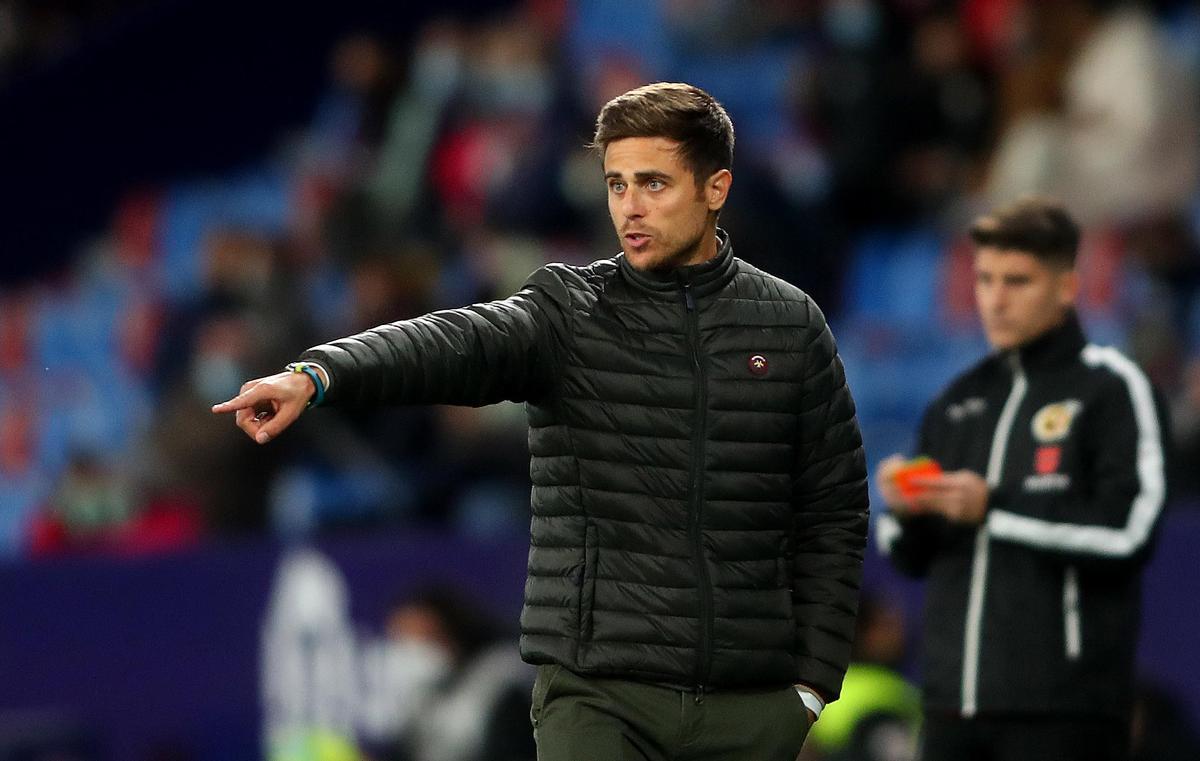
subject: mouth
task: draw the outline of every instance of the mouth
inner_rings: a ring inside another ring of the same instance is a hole
[[[626,233],[623,237],[630,248],[634,250],[640,250],[646,246],[650,240],[650,236],[643,233]]]

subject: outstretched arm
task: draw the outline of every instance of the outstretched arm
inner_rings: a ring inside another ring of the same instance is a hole
[[[327,393],[319,393],[315,381],[305,373],[282,373],[248,382],[237,397],[212,408],[215,413],[234,412],[237,425],[259,443],[267,443],[293,423],[316,393],[324,397],[323,403],[342,406],[431,403],[479,406],[504,400],[523,401],[545,394],[553,384],[557,363],[555,358],[569,318],[569,292],[551,266],[536,271],[522,290],[508,299],[428,314],[414,319],[387,324],[304,352],[301,359],[321,367],[318,377]]]

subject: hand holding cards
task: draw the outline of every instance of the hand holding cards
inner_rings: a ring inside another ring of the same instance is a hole
[[[943,471],[938,462],[926,456],[921,456],[908,460],[892,472],[891,479],[905,500],[911,501],[923,495],[927,489],[920,481],[922,479],[941,475]]]

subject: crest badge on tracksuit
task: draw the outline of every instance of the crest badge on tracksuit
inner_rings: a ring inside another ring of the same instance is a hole
[[[1060,443],[1068,437],[1075,419],[1083,405],[1079,400],[1070,399],[1046,405],[1038,410],[1032,418],[1031,428],[1034,437],[1040,445],[1035,451],[1034,470],[1037,476],[1026,480],[1026,489],[1031,490],[1047,489],[1052,486],[1061,488],[1066,486],[1068,482],[1066,478],[1057,472],[1062,464],[1062,448]]]
[[[1079,400],[1070,399],[1050,404],[1043,407],[1032,417],[1032,434],[1038,442],[1044,444],[1050,444],[1060,442],[1068,436],[1075,418],[1083,406]]]

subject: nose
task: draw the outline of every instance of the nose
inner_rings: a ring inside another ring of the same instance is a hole
[[[636,186],[630,186],[622,196],[621,201],[621,213],[627,219],[639,219],[645,215],[645,209],[644,200]]]
[[[1005,312],[1009,298],[1009,294],[1005,288],[1000,287],[993,290],[991,301],[993,311],[1000,313]]]
[[[1002,311],[1006,300],[1002,289],[992,284],[986,284],[977,287],[977,297],[981,310],[990,313],[994,313]]]

